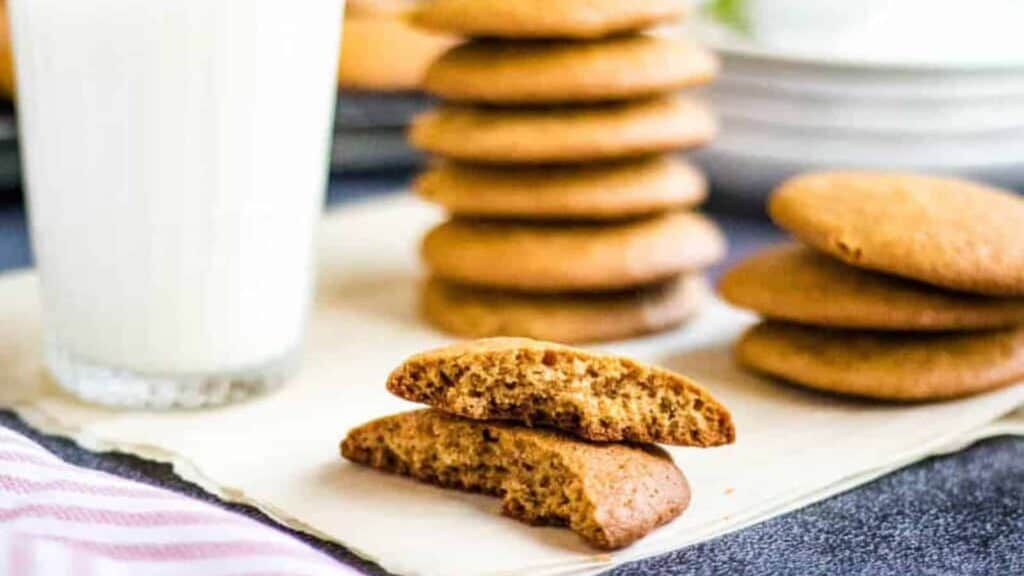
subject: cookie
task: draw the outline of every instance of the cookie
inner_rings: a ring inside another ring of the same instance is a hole
[[[1024,298],[998,298],[953,292],[917,282],[852,267],[809,248],[797,245],[785,245],[764,250],[743,261],[725,274],[720,282],[720,293],[729,302],[771,318],[819,326],[897,331],[962,330],[1005,327],[1024,323]]]
[[[1024,296],[1024,200],[1010,192],[964,180],[903,173],[865,172],[824,172],[797,177],[783,184],[770,199],[769,210],[774,221],[805,242],[852,265],[888,273],[955,290],[991,295]]]
[[[534,292],[613,291],[648,284],[707,267],[720,259],[725,254],[725,242],[717,228],[711,221],[697,214],[682,212],[667,214],[641,220],[610,224],[574,224],[554,225],[491,221],[451,220],[431,230],[423,241],[422,255],[429,269],[439,278],[477,286]]]
[[[412,15],[418,25],[464,36],[516,38],[561,38],[592,39],[646,28],[658,24],[679,19],[686,11],[686,2],[679,0],[550,0],[432,0]]]
[[[421,0],[347,0],[345,8],[346,15],[360,16],[367,15],[378,15],[382,14],[395,15],[407,13],[422,3]]]
[[[530,524],[566,525],[593,546],[603,549],[623,548],[679,515],[689,505],[690,491],[685,477],[664,452],[654,447],[586,443],[552,431],[462,419],[428,409],[381,418],[350,431],[340,446],[342,455],[351,461],[444,487],[460,489],[502,497],[502,513]]]
[[[423,113],[415,119],[410,131],[410,143],[420,150],[467,162],[518,164],[543,163],[572,163],[633,157],[651,153],[695,147],[710,142],[717,130],[716,122],[708,107],[697,101],[672,96],[578,108],[539,108],[517,109],[448,105]]]
[[[736,353],[740,363],[754,370],[815,389],[843,394],[886,400],[911,401],[937,400],[965,396],[1001,387],[1024,379],[1024,327],[980,332],[960,333],[891,333],[835,330],[778,322],[765,322],[749,330],[737,344]]]
[[[8,97],[13,98],[15,94],[15,79],[13,50],[7,6],[5,1],[0,1],[0,94]]]
[[[387,389],[403,399],[428,405],[448,413],[476,420],[509,420],[528,425],[550,426],[591,441],[611,442],[624,441],[707,447],[733,443],[736,434],[729,412],[702,387],[681,375],[623,357],[581,350],[557,344],[521,338],[492,338],[465,342],[412,356],[390,374]]]
[[[424,284],[421,305],[422,314],[431,324],[448,333],[469,338],[504,336],[526,337],[569,344],[617,340],[668,329],[680,324],[694,315],[707,295],[707,283],[701,275],[678,277],[649,287],[607,294],[534,295],[474,288],[433,279]]]
[[[431,62],[456,43],[455,39],[416,28],[402,19],[391,15],[366,14],[346,17],[339,66],[339,84],[343,89],[374,91],[412,91],[420,88],[427,69]],[[388,46],[387,50],[382,50],[380,46]]]
[[[706,198],[707,185],[703,174],[692,165],[673,156],[656,156],[627,161],[582,166],[524,167],[511,168],[471,165],[449,162],[438,163],[418,178],[414,187],[420,197],[441,206],[451,213],[460,216],[539,220],[609,220],[630,218],[696,206]]]
[[[545,104],[575,102],[591,102],[643,97],[701,85],[711,81],[718,70],[717,60],[709,51],[677,37],[626,36],[586,43],[537,41],[527,42],[497,41],[479,41],[467,43],[448,51],[428,68],[424,84],[426,91],[445,100],[494,104]]]

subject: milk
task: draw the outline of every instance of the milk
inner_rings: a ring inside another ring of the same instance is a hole
[[[103,402],[148,404],[137,389],[120,399],[104,393],[105,377],[118,386],[222,383],[236,373],[257,381],[264,366],[276,374],[300,347],[312,286],[312,243],[325,189],[334,104],[343,0],[9,0],[18,80],[18,108],[33,241],[41,282],[52,369],[62,385]],[[191,398],[192,405],[206,403],[209,398]]]

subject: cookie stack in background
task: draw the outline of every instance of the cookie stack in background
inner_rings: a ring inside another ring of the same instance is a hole
[[[332,170],[338,172],[359,172],[413,168],[423,161],[422,155],[411,149],[405,139],[406,128],[416,114],[428,109],[432,102],[420,91],[424,75],[431,62],[458,42],[457,38],[432,32],[411,24],[406,17],[422,0],[346,0],[341,52],[339,60],[339,101],[336,110]]]
[[[740,263],[723,277],[719,291],[729,301],[768,318],[743,335],[735,350],[740,363],[757,371],[820,390],[885,400],[920,401],[966,396],[1024,380],[1024,199],[1010,192],[962,180],[895,173],[837,172],[804,175],[783,184],[772,196],[768,211],[775,222],[805,243],[767,249]]]
[[[5,0],[0,0],[0,95],[5,99],[13,99],[15,92],[15,79],[12,44],[7,6]]]
[[[431,323],[449,332],[465,337],[523,336],[569,343],[618,339],[677,326],[697,310],[705,291],[702,271],[725,255],[725,240],[712,222],[690,210],[704,199],[707,188],[702,174],[675,153],[707,143],[716,134],[716,121],[705,103],[676,92],[710,82],[718,65],[712,54],[681,39],[656,37],[644,32],[648,27],[680,18],[687,5],[677,0],[565,0],[498,2],[494,0],[434,0],[413,13],[413,21],[432,30],[475,38],[446,53],[427,70],[424,89],[446,103],[416,119],[409,134],[412,146],[442,158],[416,181],[418,195],[446,209],[452,218],[429,233],[421,251],[432,276],[424,288],[422,311]]]
[[[339,85],[342,90],[376,93],[407,93],[419,90],[426,70],[433,60],[457,43],[457,39],[441,34],[432,33],[409,23],[404,15],[419,3],[415,0],[347,0],[341,53],[339,60]]]
[[[733,443],[736,434],[730,413],[709,392],[683,376],[621,357],[587,352],[555,344],[516,338],[498,338],[468,342],[412,356],[390,374],[386,388],[401,398],[433,407],[384,417],[351,430],[340,446],[342,455],[351,461],[449,488],[458,488],[502,497],[502,512],[529,523],[567,526],[597,548],[621,549],[682,513],[691,500],[688,482],[666,453],[649,443],[710,447]]]

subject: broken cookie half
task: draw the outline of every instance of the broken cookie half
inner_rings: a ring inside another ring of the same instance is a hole
[[[622,548],[679,515],[689,503],[690,491],[685,477],[666,454],[657,447],[583,442],[558,431],[528,428],[505,423],[475,421],[448,415],[433,409],[424,409],[381,418],[352,430],[341,444],[342,455],[352,461],[445,487],[462,489],[501,497],[503,513],[531,524],[566,525],[595,547],[607,549]]]
[[[412,356],[391,374],[387,386],[391,392],[407,400],[429,405],[449,413],[477,420],[505,420],[554,427],[589,440],[604,442],[625,441],[707,447],[731,443],[735,437],[735,430],[729,411],[699,385],[681,375],[626,358],[586,351],[556,344],[520,338],[493,338],[467,342]]]
[[[433,407],[382,418],[351,430],[340,446],[342,455],[351,461],[445,487],[464,489],[502,497],[503,513],[529,523],[566,525],[595,547],[609,550],[624,547],[680,515],[691,500],[688,482],[666,453],[651,442],[704,447],[731,443],[736,435],[730,413],[702,387],[678,374],[621,357],[595,353],[546,342],[517,338],[494,338],[467,342],[413,356],[391,373],[387,388],[400,397]]]

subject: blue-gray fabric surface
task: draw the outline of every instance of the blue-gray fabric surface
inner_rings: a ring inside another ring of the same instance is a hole
[[[1024,438],[997,438],[979,443],[955,455],[929,459],[857,489],[747,529],[667,555],[626,565],[608,573],[617,576],[720,575],[926,575],[930,576],[977,575],[1006,576],[1024,575]],[[68,441],[35,433],[10,412],[0,411],[0,424],[29,435],[69,462],[175,490],[208,501],[217,502],[198,488],[177,478],[168,466],[117,454],[92,454]],[[31,264],[22,208],[13,202],[0,203],[0,271]],[[764,243],[776,240],[781,236],[761,219],[715,213],[731,240],[733,259]],[[329,199],[333,202],[399,189],[407,180],[391,177],[335,179]],[[359,560],[343,548],[299,534],[316,547],[371,574],[384,574],[379,568]],[[272,524],[269,519],[251,508],[220,503],[258,521]]]

